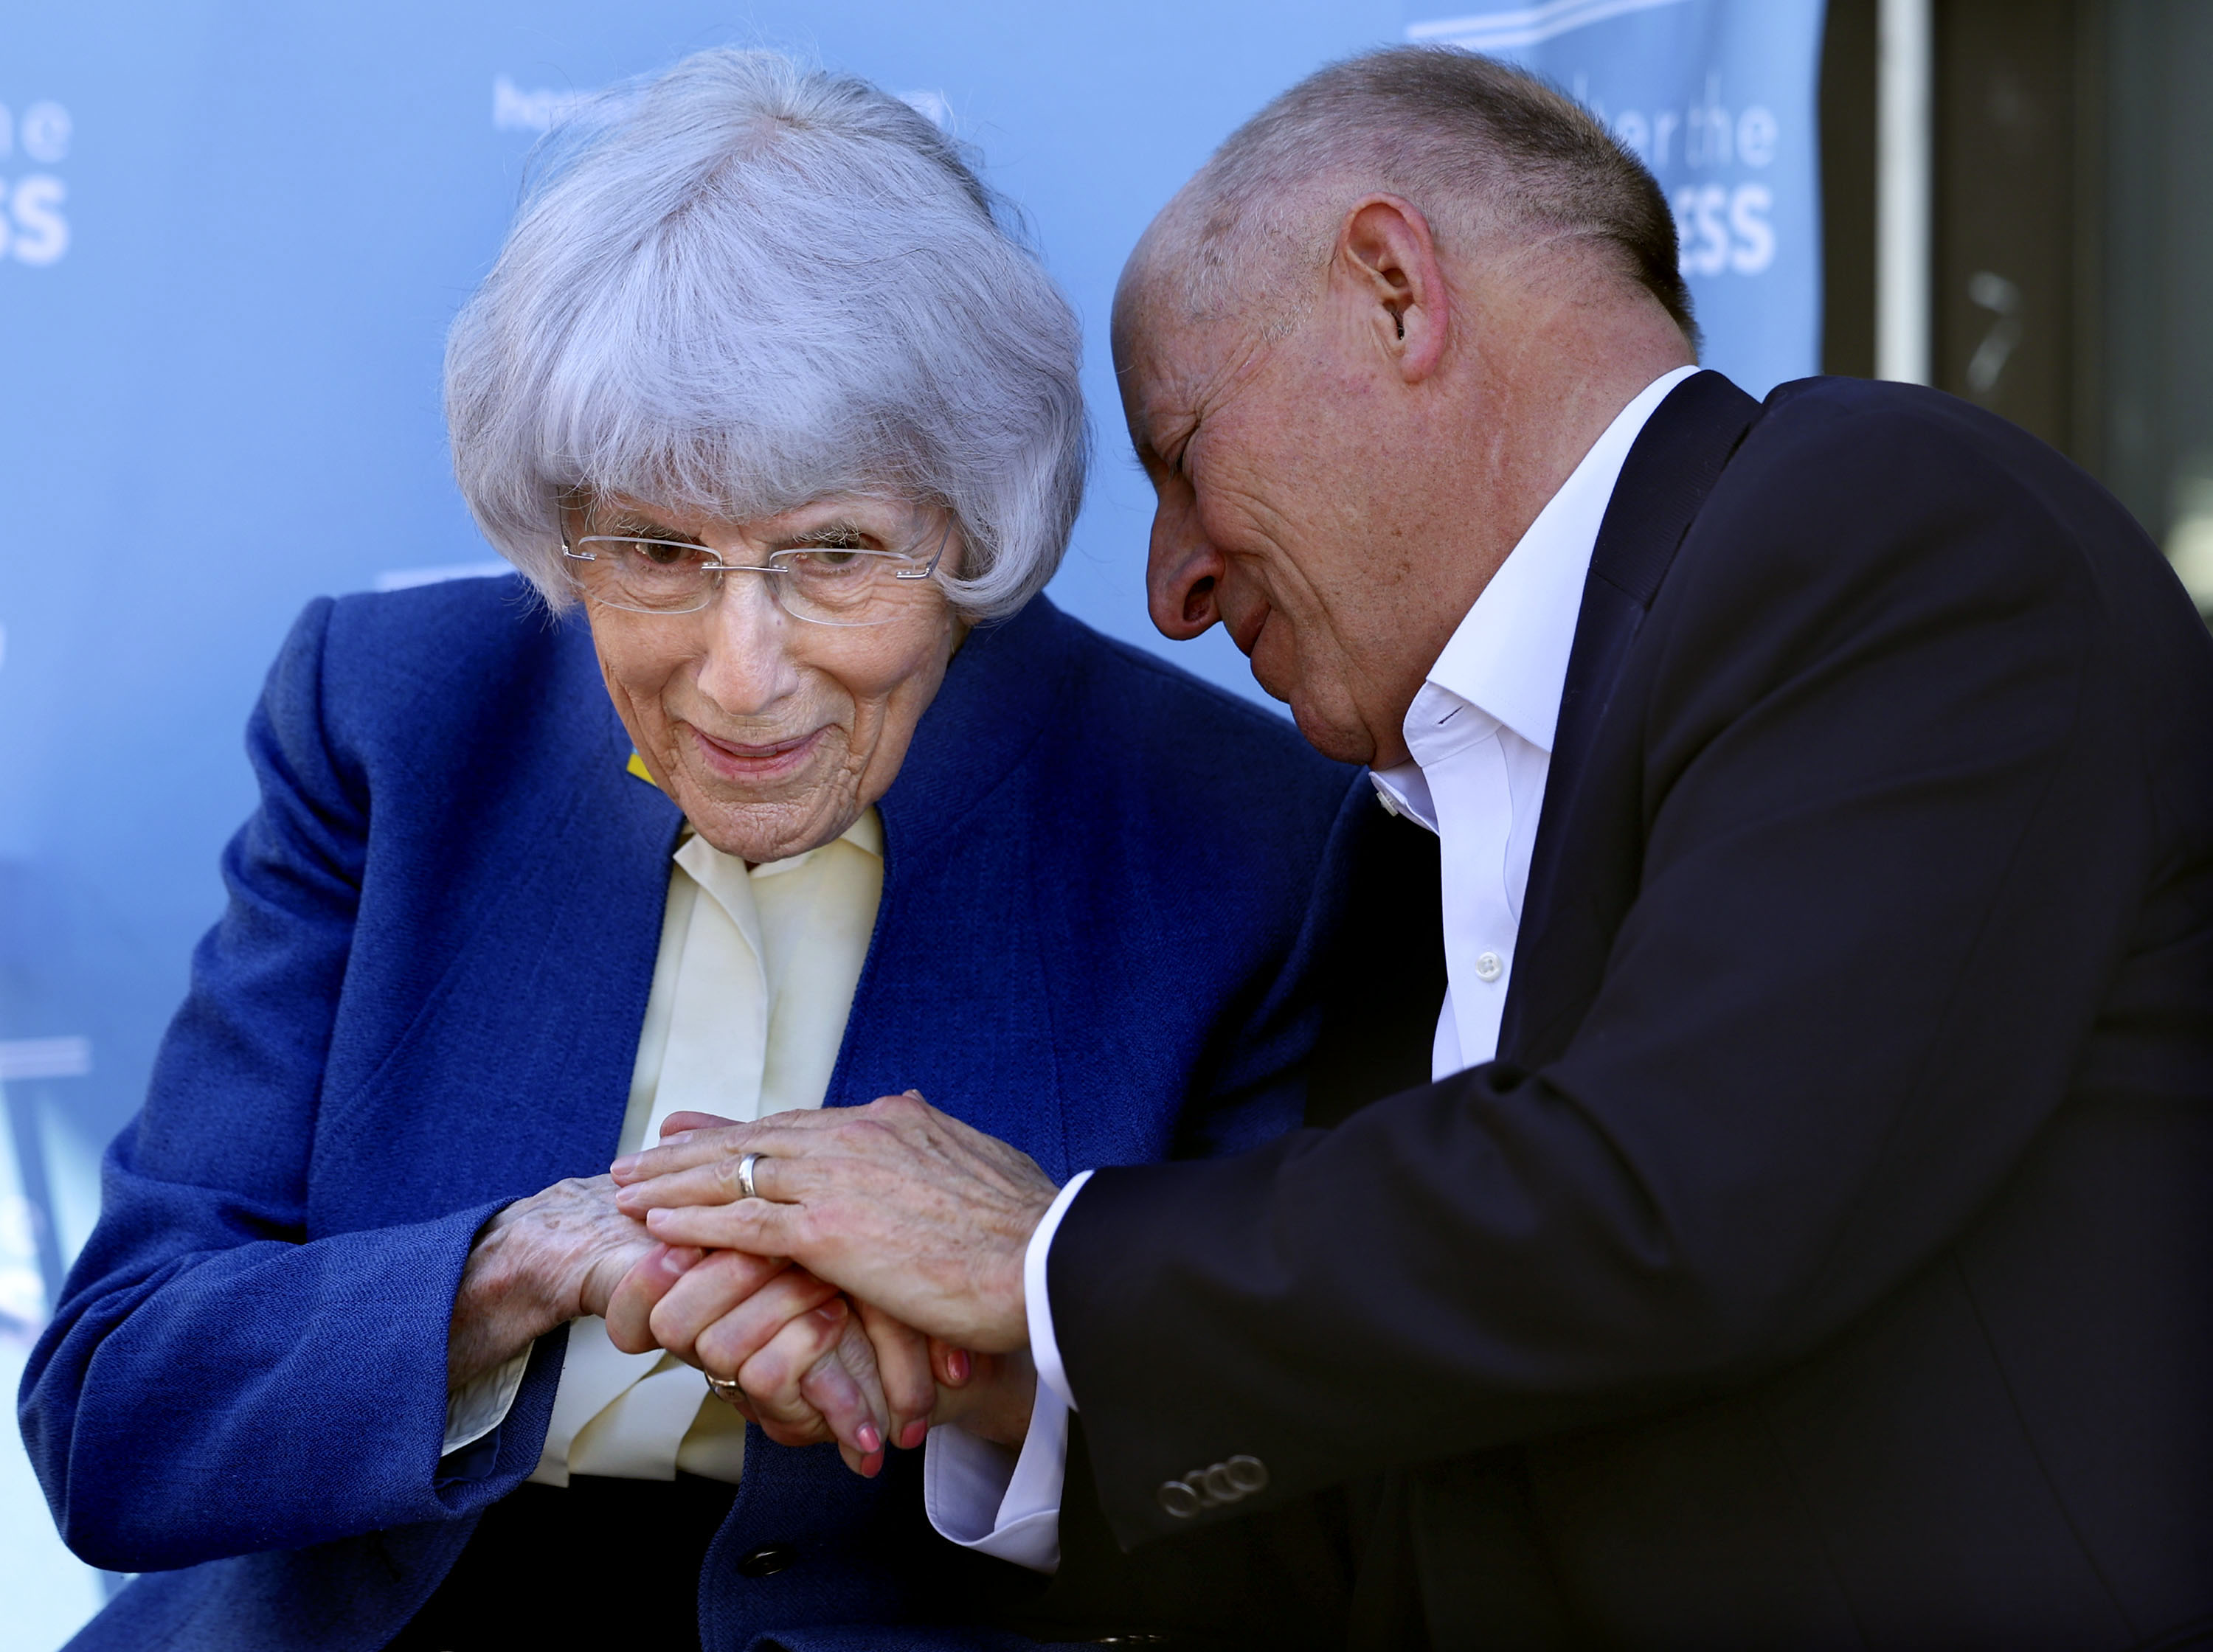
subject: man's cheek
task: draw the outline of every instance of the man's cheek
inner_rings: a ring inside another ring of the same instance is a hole
[[[1262,622],[1261,629],[1254,638],[1249,661],[1255,681],[1273,698],[1289,704],[1305,686],[1295,628],[1278,613],[1270,613]]]

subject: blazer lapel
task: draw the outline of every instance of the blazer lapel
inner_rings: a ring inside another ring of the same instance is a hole
[[[1560,846],[1591,747],[1631,645],[1686,533],[1729,460],[1762,411],[1761,405],[1718,373],[1705,371],[1685,380],[1657,407],[1630,451],[1608,504],[1596,541],[1570,655],[1521,923],[1521,952],[1542,944],[1561,894]],[[1499,1052],[1502,1059],[1521,1055],[1528,1015],[1526,969],[1517,966],[1502,1020]]]
[[[430,1217],[484,1199],[533,1192],[558,1178],[600,1170],[616,1147],[655,957],[679,810],[657,788],[625,771],[631,747],[608,699],[581,625],[572,622],[554,637],[533,692],[479,712],[497,730],[482,769],[451,776],[442,849],[463,868],[357,935],[357,947],[408,948],[417,924],[456,941],[397,1038],[376,1064],[326,1098],[318,1125],[318,1159],[349,1168],[326,1192],[317,1219],[326,1228]]]

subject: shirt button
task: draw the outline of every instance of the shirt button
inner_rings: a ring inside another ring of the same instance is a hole
[[[1479,979],[1486,983],[1496,981],[1503,972],[1504,963],[1499,954],[1486,950],[1477,956],[1474,964],[1475,972]]]

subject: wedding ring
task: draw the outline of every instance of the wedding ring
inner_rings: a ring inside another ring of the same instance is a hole
[[[749,1151],[741,1158],[737,1169],[737,1178],[742,1196],[747,1198],[758,1198],[761,1197],[757,1190],[754,1177],[756,1163],[765,1155]]]
[[[742,1391],[738,1382],[732,1380],[719,1379],[710,1375],[705,1375],[706,1387],[714,1396],[727,1402],[736,1404],[741,1398]]]

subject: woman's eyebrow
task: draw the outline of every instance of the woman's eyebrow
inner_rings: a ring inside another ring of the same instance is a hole
[[[688,545],[703,545],[697,536],[667,526],[635,514],[623,513],[613,517],[610,524],[599,531],[608,536],[655,539]]]
[[[867,539],[872,537],[869,531],[851,521],[840,520],[819,524],[800,531],[777,536],[786,546],[822,545],[839,540]]]

